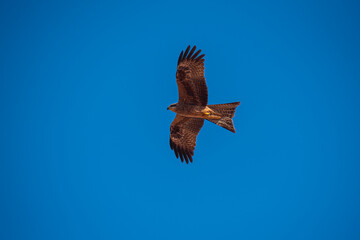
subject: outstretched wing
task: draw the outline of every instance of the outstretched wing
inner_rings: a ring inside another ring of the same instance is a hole
[[[194,54],[196,47],[195,45],[190,51],[190,44],[184,52],[182,51],[179,57],[178,62],[176,77],[178,87],[179,95],[179,103],[183,103],[195,105],[207,106],[208,94],[207,87],[204,75],[204,58],[205,54],[198,56],[201,51],[200,49]]]
[[[182,162],[183,162],[185,158],[186,163],[193,161],[192,158],[196,144],[196,139],[198,134],[204,123],[204,119],[198,118],[192,118],[184,117],[177,114],[170,128],[170,146],[172,150],[174,150],[175,154],[178,159],[179,155]]]

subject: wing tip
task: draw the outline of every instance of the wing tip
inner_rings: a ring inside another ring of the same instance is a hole
[[[193,159],[192,157],[194,153],[192,152],[194,151],[184,149],[178,146],[170,139],[170,147],[174,152],[177,159],[180,157],[181,162],[184,162],[184,159],[187,164],[190,163],[188,162],[193,163]]]
[[[191,47],[191,45],[188,45],[185,51],[185,52],[182,50],[179,56],[178,60],[178,64],[182,62],[182,61],[186,59],[187,60],[195,60],[195,62],[197,62],[201,60],[205,55],[206,54],[203,54],[198,57],[196,57],[200,54],[201,50],[200,48],[196,53],[195,51],[196,49],[197,48],[195,44],[192,48]],[[195,54],[194,55],[194,51],[195,53]],[[190,51],[190,47],[191,49]]]
[[[178,59],[178,64],[182,61],[183,51],[181,51],[181,52]]]
[[[190,49],[190,45],[189,44],[184,53],[183,59],[187,58],[187,55]]]
[[[192,55],[195,51],[196,50],[196,46],[195,44],[189,53],[187,57],[187,60],[191,60],[190,59]]]
[[[206,55],[204,54],[202,54],[194,60],[197,62],[198,62],[205,59],[202,58]]]

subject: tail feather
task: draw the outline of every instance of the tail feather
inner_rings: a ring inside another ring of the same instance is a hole
[[[234,133],[235,133],[235,129],[234,127],[232,118],[233,118],[235,113],[236,107],[241,103],[239,102],[235,102],[233,103],[221,104],[209,105],[207,106],[224,117],[220,118],[222,119],[206,119],[208,120]]]
[[[236,107],[241,103],[239,102],[232,102],[234,103],[218,104],[212,105],[208,105],[208,107],[220,114],[226,117],[233,118],[235,113]]]
[[[224,117],[222,118],[217,120],[211,119],[206,119],[209,121],[215,123],[215,124],[224,128],[234,133],[235,133],[235,130],[232,119],[228,117]]]

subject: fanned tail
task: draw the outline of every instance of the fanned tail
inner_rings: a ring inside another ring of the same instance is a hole
[[[209,108],[221,115],[222,115],[222,118],[220,119],[206,119],[208,120],[234,133],[235,133],[235,130],[232,118],[233,118],[235,113],[236,107],[241,103],[239,102],[234,102],[232,103],[222,104],[208,105]]]

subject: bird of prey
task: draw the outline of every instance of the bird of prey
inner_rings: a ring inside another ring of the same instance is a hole
[[[177,114],[170,127],[170,147],[174,151],[177,158],[179,157],[183,163],[184,159],[186,163],[193,162],[192,158],[196,144],[196,139],[198,134],[204,123],[205,119],[218,125],[234,133],[235,130],[232,119],[234,116],[236,107],[241,103],[237,102],[224,104],[208,105],[208,94],[207,87],[204,75],[204,54],[199,55],[201,50],[196,51],[196,45],[191,50],[189,45],[186,50],[181,52],[178,60],[176,76],[177,86],[178,84],[179,99],[177,103],[170,105],[167,109],[172,111]]]

